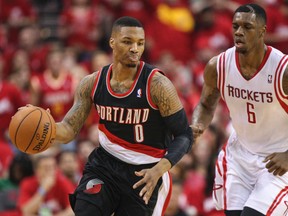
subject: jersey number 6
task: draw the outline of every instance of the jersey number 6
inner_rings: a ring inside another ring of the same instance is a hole
[[[247,110],[248,122],[251,123],[255,124],[256,122],[256,115],[254,111],[253,113],[254,107],[254,105],[250,103],[247,102]]]

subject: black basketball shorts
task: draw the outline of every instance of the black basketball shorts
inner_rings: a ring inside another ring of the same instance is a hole
[[[76,216],[111,216],[114,212],[114,216],[151,216],[157,200],[158,191],[162,183],[162,179],[159,180],[147,206],[141,197],[139,195],[142,187],[135,189],[131,187],[142,178],[135,175],[134,172],[153,167],[156,164],[136,165],[126,164],[105,151],[101,146],[92,152],[85,167],[82,178],[77,188],[74,193],[70,195],[70,202]]]

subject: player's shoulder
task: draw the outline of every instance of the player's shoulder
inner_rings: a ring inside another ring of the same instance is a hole
[[[207,63],[206,66],[206,70],[211,71],[216,71],[217,67],[217,64],[222,62],[223,63],[228,56],[235,55],[235,47],[231,47],[226,50],[222,52],[217,55],[213,56]]]
[[[213,68],[211,67],[216,67],[217,66],[217,62],[220,55],[218,55],[213,57],[208,61],[207,66]]]
[[[94,72],[83,77],[78,85],[76,92],[84,93],[84,92],[88,94],[89,93],[92,91],[94,85],[99,74],[99,71],[95,72]]]
[[[218,60],[220,55],[218,55],[213,57],[207,62],[204,73],[204,75],[207,75],[212,73],[214,73],[212,74],[217,73],[217,66]]]
[[[218,65],[217,64],[220,60],[221,58],[223,62],[225,59],[225,57],[226,59],[228,55],[235,55],[235,47],[230,47],[232,48],[229,48],[226,50],[222,52],[217,55],[214,56],[208,61],[207,66],[211,67],[215,67],[214,68]]]
[[[269,53],[270,51],[270,55],[272,58],[279,59],[281,60],[283,57],[287,57],[287,54],[285,54],[281,51],[276,48],[275,48],[271,46],[267,46],[267,49]]]
[[[94,72],[83,77],[81,81],[82,82],[84,82],[86,84],[93,84],[98,76],[99,76],[100,72],[99,71],[95,71],[97,72]]]
[[[172,84],[171,80],[166,76],[165,75],[162,71],[158,70],[157,69],[151,79],[151,84],[150,82],[151,87],[152,87],[160,88],[165,87],[163,88],[171,86]]]

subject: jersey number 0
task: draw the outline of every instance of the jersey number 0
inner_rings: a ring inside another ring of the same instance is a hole
[[[139,124],[136,124],[134,127],[134,134],[136,142],[137,142],[139,143],[144,141],[144,134],[143,125]]]

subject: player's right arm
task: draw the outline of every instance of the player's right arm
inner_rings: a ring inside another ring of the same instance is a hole
[[[215,56],[208,62],[205,68],[204,73],[204,82],[200,99],[200,101],[194,110],[193,113],[191,126],[193,130],[194,141],[199,136],[200,136],[209,125],[213,119],[214,113],[220,98],[220,93],[217,87],[217,60],[218,56]]]
[[[91,98],[91,93],[96,77],[98,73],[97,72],[90,75],[85,76],[81,81],[77,87],[75,92],[73,105],[67,113],[61,122],[56,122],[56,134],[55,143],[67,143],[73,140],[79,132],[87,118],[90,112],[93,102]]]

